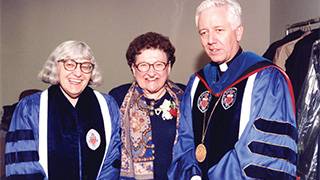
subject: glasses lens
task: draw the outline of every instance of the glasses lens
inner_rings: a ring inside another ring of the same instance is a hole
[[[87,73],[93,72],[92,71],[94,67],[95,66],[91,63],[87,62],[85,63],[81,63],[81,67],[80,65],[82,72]]]
[[[139,71],[143,72],[147,72],[149,70],[150,66],[148,63],[141,63],[136,66]]]
[[[68,60],[63,61],[65,69],[69,71],[71,71],[75,69],[77,65],[77,64],[74,60],[70,59]]]
[[[157,62],[153,64],[154,69],[157,71],[163,71],[165,69],[166,65],[166,63],[162,62]]]

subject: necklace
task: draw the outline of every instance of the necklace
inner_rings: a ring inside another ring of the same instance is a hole
[[[220,100],[222,95],[220,95],[213,108],[208,119],[208,121],[206,125],[205,124],[206,116],[206,112],[204,113],[203,124],[202,132],[201,143],[197,145],[196,149],[195,154],[197,161],[201,163],[202,162],[205,160],[207,153],[206,146],[205,148],[204,142],[207,130],[208,130],[209,124],[211,120],[213,113],[215,110]]]

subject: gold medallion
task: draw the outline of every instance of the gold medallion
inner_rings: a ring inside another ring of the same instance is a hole
[[[206,149],[205,145],[201,143],[201,144],[198,145],[196,149],[195,154],[197,161],[201,163],[202,162],[205,160],[207,152]]]

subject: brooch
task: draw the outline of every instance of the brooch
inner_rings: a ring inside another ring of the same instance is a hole
[[[170,101],[166,99],[164,101],[160,107],[155,109],[155,113],[156,115],[160,115],[161,111],[162,113],[162,119],[165,120],[170,120],[175,117],[177,117],[177,112],[176,103],[175,105],[174,101]]]

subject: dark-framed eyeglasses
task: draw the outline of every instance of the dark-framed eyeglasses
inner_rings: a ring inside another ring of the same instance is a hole
[[[168,65],[169,63],[170,65],[170,62],[166,62],[168,63],[159,61],[157,62],[156,62],[152,64],[144,62],[138,64],[134,64],[134,65],[138,70],[138,71],[142,72],[146,72],[149,71],[150,67],[154,67],[152,68],[156,71],[161,71],[165,70],[165,69]]]
[[[62,62],[65,69],[65,70],[69,71],[73,71],[77,68],[78,64],[80,65],[80,69],[82,72],[87,74],[92,72],[94,68],[94,64],[90,62],[85,62],[81,63],[77,62],[73,59],[61,59],[63,60],[58,60],[58,62]]]

